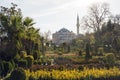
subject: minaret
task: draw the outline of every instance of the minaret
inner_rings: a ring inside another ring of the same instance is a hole
[[[77,29],[77,35],[79,35],[79,29],[80,25],[79,22],[79,15],[77,13],[77,25],[76,23]]]

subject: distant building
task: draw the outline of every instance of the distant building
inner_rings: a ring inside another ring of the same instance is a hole
[[[61,29],[57,32],[52,35],[53,39],[53,43],[57,45],[64,43],[71,43],[72,40],[76,38],[75,32],[74,34],[73,32],[68,30],[64,28],[63,28]]]
[[[55,45],[58,45],[64,43],[71,43],[73,39],[82,37],[84,35],[80,34],[79,33],[79,29],[80,25],[79,20],[79,16],[77,14],[77,21],[76,25],[77,29],[76,27],[77,31],[76,30],[77,35],[71,31],[68,30],[64,28],[61,29],[57,32],[52,35],[52,39],[54,40],[52,40]]]

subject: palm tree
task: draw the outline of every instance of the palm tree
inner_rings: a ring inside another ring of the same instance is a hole
[[[37,44],[41,45],[40,44],[40,40],[39,29],[36,29],[32,26],[36,23],[33,22],[33,19],[29,18],[30,17],[23,18],[21,14],[21,10],[19,9],[16,10],[16,6],[18,5],[12,4],[13,6],[10,8],[8,8],[2,7],[0,14],[0,17],[1,23],[3,27],[4,31],[7,35],[7,45],[8,43],[7,49],[9,49],[13,55],[14,52],[14,54],[18,53],[22,50],[24,50],[30,53],[33,53],[34,47],[35,49],[34,45]]]
[[[35,24],[33,21],[34,20],[28,17],[26,17],[23,22],[26,35],[26,41],[27,45],[26,43],[27,53],[29,54],[33,53],[33,52],[35,45],[36,44],[40,43],[39,37],[40,39],[39,30],[40,29],[36,29],[32,26]]]

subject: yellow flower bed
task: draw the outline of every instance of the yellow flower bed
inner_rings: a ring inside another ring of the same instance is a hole
[[[95,69],[97,68],[90,69],[84,68],[84,70],[83,71],[75,70],[62,70],[64,71],[56,70],[49,71],[45,70],[39,70],[34,72],[34,71],[29,72],[31,71],[29,70],[25,70],[27,77],[32,76],[37,79],[37,78],[41,78],[39,77],[44,78],[50,78],[58,80],[63,80],[61,79],[68,80],[75,80],[88,77],[89,76],[91,76],[95,78],[99,78],[102,77],[107,78],[112,76],[112,77],[116,76],[120,76],[120,70],[118,68],[114,67],[115,68],[112,68],[108,70],[104,68],[105,69]]]

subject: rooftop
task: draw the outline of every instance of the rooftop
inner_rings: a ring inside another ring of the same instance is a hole
[[[70,32],[68,29],[64,28],[63,28],[58,31],[59,32]]]

